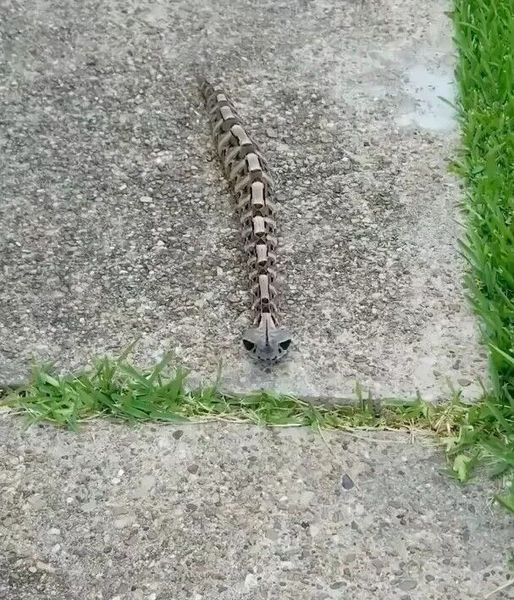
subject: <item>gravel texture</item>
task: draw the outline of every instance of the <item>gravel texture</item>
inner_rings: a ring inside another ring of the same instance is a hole
[[[171,348],[198,380],[213,376],[220,358],[224,366],[224,386],[236,392],[265,386],[309,396],[351,396],[356,380],[379,396],[445,398],[452,382],[469,398],[478,395],[477,377],[484,377],[485,363],[460,285],[463,266],[456,251],[458,184],[446,171],[457,138],[451,111],[437,96],[453,96],[450,33],[445,1],[420,4],[413,0],[221,1],[183,0],[174,2],[37,0],[28,7],[12,1],[0,2],[0,38],[5,59],[0,65],[0,269],[0,381],[7,384],[25,379],[32,357],[55,361],[64,368],[82,367],[92,355],[118,352],[139,337],[137,360],[147,365]],[[284,321],[294,333],[295,347],[289,360],[268,375],[247,360],[239,339],[248,323],[249,294],[233,207],[215,157],[194,75],[201,71],[223,82],[267,155],[277,178]]]
[[[442,459],[428,439],[413,443],[407,434],[320,434],[304,429],[267,430],[254,427],[213,424],[200,426],[128,428],[107,423],[94,423],[76,434],[43,426],[24,431],[20,423],[4,416],[0,421],[0,600],[273,600],[370,600],[480,600],[513,577],[507,563],[514,536],[512,517],[489,502],[494,489],[481,480],[463,488],[446,476]],[[495,600],[514,598],[513,588],[493,596]]]

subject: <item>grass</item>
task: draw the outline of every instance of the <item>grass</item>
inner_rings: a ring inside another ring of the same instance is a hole
[[[514,385],[514,87],[514,5],[510,0],[456,0],[454,18],[459,61],[456,72],[459,94],[459,110],[462,133],[461,159],[455,162],[455,170],[466,180],[468,193],[463,207],[467,218],[467,232],[462,244],[463,252],[471,267],[467,277],[467,284],[472,305],[480,319],[484,339],[491,351],[491,367],[496,394],[513,408]]]
[[[367,429],[384,429],[433,432],[437,435],[445,449],[449,463],[449,472],[460,481],[467,480],[473,468],[480,460],[488,462],[494,476],[504,476],[506,472],[502,454],[500,460],[495,444],[501,444],[501,439],[491,402],[488,398],[477,404],[469,404],[460,400],[458,394],[446,404],[431,404],[418,399],[411,403],[391,402],[379,404],[361,396],[355,405],[316,405],[291,396],[262,392],[241,396],[222,394],[215,385],[189,391],[186,386],[186,374],[182,369],[171,370],[167,357],[151,370],[141,371],[128,362],[125,355],[117,360],[106,358],[98,360],[89,368],[77,374],[57,374],[50,368],[35,368],[30,382],[25,386],[7,393],[0,402],[15,413],[27,415],[30,424],[43,420],[75,430],[83,423],[99,417],[106,417],[131,423],[151,422],[172,423],[220,421],[279,427],[306,426],[318,430],[329,429],[350,430]],[[514,505],[507,491],[496,499],[514,513]]]
[[[194,422],[223,421],[272,426],[308,426],[320,429],[390,428],[399,429],[413,428],[448,429],[448,420],[443,409],[436,409],[420,401],[411,404],[393,403],[378,407],[376,403],[360,398],[358,405],[318,405],[290,396],[263,391],[242,396],[224,394],[214,385],[192,390],[186,388],[186,372],[181,369],[171,370],[167,357],[148,372],[137,369],[123,357],[117,360],[106,358],[99,359],[89,368],[77,374],[58,374],[48,367],[35,367],[30,383],[5,395],[1,404],[21,414],[25,414],[31,423],[43,420],[75,430],[79,424],[103,416],[128,422]]]
[[[458,111],[462,135],[460,156],[453,166],[466,183],[466,193],[463,208],[466,219],[466,233],[461,243],[462,251],[469,264],[466,280],[469,299],[479,321],[483,340],[489,350],[492,393],[479,407],[470,410],[477,413],[471,420],[475,423],[471,430],[463,431],[459,444],[463,459],[471,466],[481,460],[492,462],[496,473],[511,481],[500,501],[514,513],[514,392],[514,52],[514,5],[511,0],[454,0],[453,22],[458,56],[456,71],[458,90]]]

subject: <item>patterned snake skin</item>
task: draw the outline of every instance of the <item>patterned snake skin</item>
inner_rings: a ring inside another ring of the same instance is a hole
[[[206,81],[202,81],[200,87],[210,119],[214,141],[225,174],[232,187],[236,200],[247,263],[250,270],[251,291],[253,296],[252,309],[254,313],[254,326],[243,334],[243,345],[250,354],[267,364],[276,363],[285,356],[291,343],[290,333],[278,323],[276,299],[276,273],[275,269],[277,241],[275,236],[276,226],[274,218],[275,208],[272,201],[273,183],[268,170],[267,163],[256,143],[248,136],[232,103],[222,90],[216,88]]]

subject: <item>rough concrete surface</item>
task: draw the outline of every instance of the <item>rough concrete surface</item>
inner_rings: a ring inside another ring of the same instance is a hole
[[[62,367],[79,367],[95,354],[115,353],[140,336],[138,361],[148,364],[171,348],[198,379],[214,374],[219,358],[224,362],[225,386],[238,391],[262,386],[312,396],[351,396],[356,380],[380,396],[446,398],[449,379],[469,397],[477,396],[476,378],[485,376],[484,362],[460,284],[462,267],[456,251],[458,182],[446,172],[456,139],[452,111],[436,97],[453,95],[450,31],[443,0],[420,4],[416,0],[208,1],[38,0],[26,5],[5,0],[0,3],[0,34],[5,61],[0,61],[0,256],[3,278],[0,288],[0,380],[11,383],[24,378],[32,356],[57,361]],[[194,76],[199,70],[223,82],[271,162],[278,188],[284,321],[294,333],[295,347],[289,360],[268,375],[246,360],[239,337],[247,323],[249,297],[233,206],[215,157]]]
[[[512,518],[490,503],[491,487],[482,481],[462,488],[443,473],[443,461],[427,440],[412,444],[407,434],[324,434],[294,429],[272,430],[234,425],[211,424],[202,426],[129,428],[99,422],[76,434],[44,426],[24,432],[18,422],[5,418],[0,423],[0,478],[0,600],[236,600],[340,600],[479,600],[509,581],[508,559],[514,532]],[[495,594],[494,600],[514,599],[514,589]]]

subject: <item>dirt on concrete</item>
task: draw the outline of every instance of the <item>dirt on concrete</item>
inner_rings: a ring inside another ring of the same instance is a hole
[[[74,434],[43,425],[24,431],[20,422],[4,415],[0,420],[0,600],[337,600],[348,598],[355,600],[482,600],[513,577],[507,563],[514,538],[513,518],[491,502],[493,485],[480,479],[464,488],[448,477],[442,457],[430,438],[413,441],[408,434],[318,433],[303,429],[268,429],[226,424],[130,427],[97,422]],[[499,599],[513,598],[513,587],[490,597]]]
[[[148,365],[171,348],[198,380],[213,376],[220,358],[224,363],[224,387],[237,391],[264,387],[311,396],[351,397],[357,381],[378,396],[448,398],[450,383],[472,398],[480,392],[476,379],[485,375],[485,360],[461,289],[463,266],[456,251],[458,182],[447,173],[448,160],[454,153],[456,135],[452,112],[437,96],[453,96],[450,26],[444,0],[421,4],[412,0],[205,2],[198,0],[163,2],[112,0],[108,2],[38,0],[28,9],[15,1],[0,4],[0,32],[5,59],[0,66],[0,257],[3,279],[0,288],[0,380],[8,384],[25,379],[31,358],[54,360],[64,368],[81,367],[92,355],[118,352],[139,337],[137,361]],[[246,360],[239,334],[248,324],[249,293],[233,205],[215,157],[195,78],[200,71],[224,84],[269,159],[277,181],[284,322],[293,331],[295,345],[289,360],[268,374]]]

